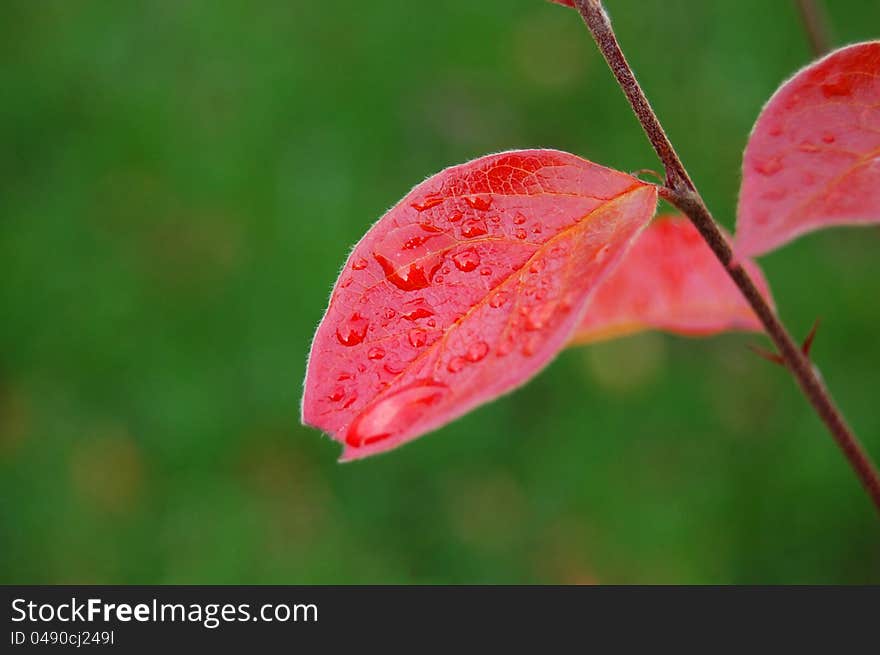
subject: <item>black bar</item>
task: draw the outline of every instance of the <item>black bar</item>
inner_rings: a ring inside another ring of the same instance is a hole
[[[646,647],[689,642],[710,646],[715,643],[761,644],[769,634],[784,638],[788,645],[801,640],[815,644],[827,638],[829,645],[875,644],[880,606],[880,587],[415,587],[314,587],[292,586],[254,587],[169,587],[63,586],[55,587],[0,587],[6,622],[0,652],[25,652],[37,648],[59,650],[61,639],[108,643],[79,643],[79,650],[99,648],[122,652],[154,651],[158,649],[221,648],[293,651],[301,647],[320,648],[320,652],[334,652],[344,647],[382,648],[403,647],[412,652],[444,645],[463,647],[483,643],[496,649],[504,645],[544,644],[540,652],[597,649],[602,644]]]

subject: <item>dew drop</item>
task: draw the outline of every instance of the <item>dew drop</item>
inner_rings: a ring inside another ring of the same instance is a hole
[[[434,312],[424,297],[419,297],[404,303],[402,309],[402,317],[407,320],[412,321],[434,315]]]
[[[424,329],[414,328],[408,332],[408,340],[412,347],[416,348],[420,348],[426,345],[427,339],[427,334]]]
[[[456,356],[457,357],[452,358],[447,365],[447,370],[452,373],[456,373],[460,371],[464,368],[466,364],[466,360],[464,358]]]
[[[363,258],[358,258],[353,262],[352,267],[353,270],[362,270],[366,268],[368,264],[367,260]]]
[[[553,303],[544,303],[529,309],[526,315],[526,330],[533,331],[539,330],[545,327],[553,314],[554,308]]]
[[[405,226],[391,230],[375,248],[373,254],[389,281],[401,290],[410,291],[426,288],[432,283],[432,278],[442,264],[444,250],[455,244],[454,237],[436,228],[423,225],[410,224]]]
[[[337,385],[328,396],[328,399],[334,402],[341,401],[345,396],[345,391],[343,387]]]
[[[396,312],[394,309],[390,308],[386,308],[383,312],[383,317],[388,320],[392,319],[396,316]]]
[[[347,409],[353,405],[356,401],[358,397],[357,392],[352,392],[352,393],[342,406],[343,409]]]
[[[337,327],[336,334],[338,341],[345,346],[354,346],[360,344],[363,340],[366,334],[369,323],[367,319],[356,313],[355,313]]]
[[[487,267],[483,267],[480,271],[480,275],[484,276],[488,276],[492,274],[491,268]]]
[[[366,366],[363,364],[358,364],[357,368],[360,373],[364,373],[366,370]]]
[[[439,275],[434,278],[435,280],[438,284],[442,284],[444,280],[443,276],[439,276]]]
[[[397,434],[401,434],[410,428],[423,417],[426,411],[444,398],[449,391],[447,386],[433,380],[419,380],[375,402],[354,420],[346,435],[346,443],[352,447],[363,447],[389,438]]]
[[[465,199],[469,206],[475,210],[484,211],[488,210],[491,206],[492,202],[492,196],[485,196],[479,195],[477,196],[466,196]]]
[[[480,258],[474,249],[468,249],[455,254],[452,258],[455,265],[458,269],[464,272],[471,272],[480,264]]]
[[[826,98],[844,96],[850,95],[853,90],[853,80],[851,76],[846,76],[839,74],[829,79],[820,86],[823,94]]]
[[[525,229],[521,228],[517,228],[514,233],[516,237],[517,238],[522,240],[526,238],[527,234]]]
[[[350,276],[347,277],[340,282],[340,288],[345,288],[349,287],[352,283],[354,279]]]
[[[404,371],[405,367],[400,366],[396,366],[390,363],[383,364],[383,370],[387,373],[394,376],[398,375]]]
[[[379,360],[385,357],[385,352],[383,348],[379,347],[374,347],[369,350],[367,355],[369,360]]]
[[[503,290],[497,290],[489,299],[489,306],[493,308],[499,308],[507,302],[509,294]]]
[[[525,356],[530,356],[534,355],[537,350],[538,344],[538,338],[534,335],[524,341],[521,352]]]
[[[568,313],[573,308],[575,300],[575,294],[572,292],[567,292],[561,300],[559,304],[559,311],[564,313]]]
[[[532,227],[532,233],[535,234],[540,234],[542,231],[542,227],[537,224]]]
[[[482,360],[488,354],[489,348],[488,344],[482,341],[473,343],[469,346],[465,356],[468,361],[474,363]]]
[[[432,318],[427,321],[427,325],[430,327],[436,327],[436,320]]]
[[[594,258],[597,263],[602,263],[605,259],[610,249],[611,246],[605,245],[597,250]]]
[[[466,238],[472,238],[485,235],[488,231],[484,221],[480,219],[469,219],[462,224],[462,235]]]
[[[821,137],[823,142],[829,144],[834,143],[836,139],[835,135],[829,132],[825,132]]]
[[[511,353],[516,344],[516,333],[512,331],[507,331],[502,337],[496,350],[496,354],[500,357],[503,357]]]
[[[546,263],[543,259],[536,259],[531,262],[529,269],[532,274],[537,274],[544,270]]]
[[[457,210],[453,210],[448,216],[448,220],[453,223],[461,220],[463,216],[461,212]]]
[[[513,219],[513,223],[516,225],[521,225],[525,223],[527,219],[525,215],[520,212],[517,212]]]
[[[770,176],[779,172],[783,167],[781,159],[778,157],[772,157],[756,164],[755,164],[754,168],[759,174]]]
[[[425,211],[440,204],[444,201],[443,197],[437,194],[432,194],[425,197],[421,202],[413,203],[410,205],[419,212]]]

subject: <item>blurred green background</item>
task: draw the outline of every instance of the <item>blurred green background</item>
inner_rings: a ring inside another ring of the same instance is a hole
[[[18,0],[4,2],[0,46],[0,583],[880,583],[880,522],[845,462],[784,371],[752,355],[745,346],[764,339],[744,334],[693,341],[654,333],[566,352],[528,386],[392,454],[347,465],[336,464],[339,446],[297,422],[309,340],[349,247],[377,217],[416,183],[445,166],[499,149],[557,147],[624,170],[659,166],[575,12],[537,0],[439,0],[435,2],[155,0],[150,3]],[[811,58],[796,12],[789,1],[608,0],[624,49],[710,206],[731,229],[744,142],[759,109],[778,84]],[[784,317],[794,332],[805,334],[817,315],[825,318],[813,351],[827,381],[868,448],[880,458],[880,342],[880,229],[866,228],[816,233],[762,260]],[[828,2],[838,44],[878,37],[880,5],[872,0]]]

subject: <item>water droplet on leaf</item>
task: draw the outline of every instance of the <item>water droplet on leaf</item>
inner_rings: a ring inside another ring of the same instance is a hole
[[[834,76],[822,84],[821,88],[823,95],[827,98],[851,95],[853,88],[853,77],[848,75],[839,74]]]
[[[455,254],[452,258],[455,265],[458,269],[464,272],[469,272],[474,270],[480,263],[480,256],[472,249],[468,249]]]
[[[770,158],[758,163],[754,165],[755,170],[760,174],[769,176],[778,173],[783,167],[782,160],[778,157],[772,157]]]
[[[428,195],[420,202],[414,202],[411,206],[418,211],[422,212],[427,210],[442,203],[444,199],[441,195]]]
[[[492,196],[466,196],[465,199],[469,206],[475,210],[484,211],[488,210],[491,206],[492,202]]]
[[[466,364],[465,359],[457,356],[451,359],[447,365],[447,370],[452,373],[456,373],[462,370]]]
[[[379,400],[369,407],[353,421],[346,435],[346,443],[353,447],[361,447],[375,443],[401,433],[408,429],[423,416],[426,410],[441,400],[448,392],[448,386],[432,380],[421,380],[399,390]]]
[[[470,345],[466,353],[466,359],[471,362],[477,362],[483,359],[488,354],[489,348],[487,343],[480,341]]]
[[[455,244],[455,240],[448,234],[435,228],[426,229],[427,226],[411,224],[393,230],[375,247],[373,255],[382,268],[388,280],[402,290],[407,291],[422,289],[429,286],[435,273],[442,266],[444,250]]]
[[[487,234],[487,228],[484,221],[477,219],[469,219],[462,224],[462,235],[466,238],[473,238]]]
[[[337,327],[336,334],[338,341],[345,346],[354,346],[360,344],[363,340],[366,334],[369,323],[367,319],[361,316],[357,313],[354,313],[345,321]]]
[[[413,328],[408,333],[408,342],[415,348],[420,348],[426,345],[427,339],[427,334],[425,330],[418,328]]]
[[[424,297],[419,297],[404,303],[402,309],[402,316],[407,320],[412,321],[434,315],[434,311]]]
[[[508,298],[509,293],[503,290],[498,290],[491,295],[489,299],[489,306],[493,308],[498,308],[504,305]]]

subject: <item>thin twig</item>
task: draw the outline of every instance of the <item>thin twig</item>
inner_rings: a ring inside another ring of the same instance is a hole
[[[795,0],[812,50],[817,57],[825,55],[830,49],[831,38],[828,23],[820,0]]]
[[[666,170],[666,186],[660,189],[660,195],[687,215],[725,268],[760,320],[804,394],[843,452],[876,507],[880,512],[880,476],[869,456],[845,421],[812,363],[793,339],[743,267],[735,261],[730,245],[713,218],[682,163],[634,75],[622,51],[600,0],[575,0],[575,5],[584,20]]]

